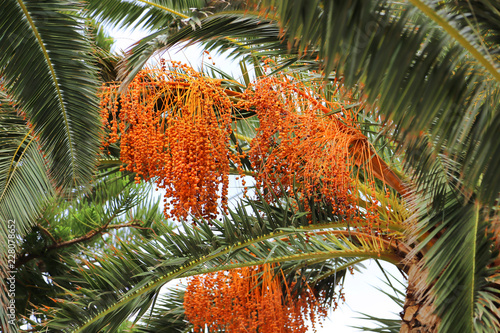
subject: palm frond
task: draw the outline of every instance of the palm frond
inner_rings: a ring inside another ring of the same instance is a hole
[[[12,102],[4,92],[0,90],[0,234],[0,307],[5,310],[8,303],[5,282],[8,272],[16,270],[12,266],[8,267],[8,263],[12,264],[13,260],[7,261],[8,254],[13,255],[8,249],[17,249],[19,236],[25,235],[30,228],[33,220],[41,213],[43,205],[47,203],[52,194],[52,189],[48,176],[46,161],[39,149],[38,142],[22,117],[18,116],[16,110],[11,106]],[[7,320],[7,311],[3,311],[0,317],[0,324],[4,327],[8,327]]]
[[[421,299],[433,304],[441,321],[439,328],[441,332],[470,331],[485,331],[498,325],[498,312],[495,303],[499,301],[497,294],[491,288],[492,263],[498,255],[487,236],[490,225],[489,208],[480,204],[472,193],[464,190],[461,180],[460,169],[461,158],[457,161],[450,158],[445,152],[437,150],[430,136],[422,135],[407,145],[411,148],[406,154],[406,167],[411,174],[414,170],[415,188],[416,192],[409,205],[410,209],[416,212],[419,221],[412,231],[419,237],[419,244],[414,250],[413,255],[420,251],[425,254],[421,262],[423,273],[428,275],[423,286],[419,285]]]
[[[15,220],[17,232],[22,235],[29,229],[30,223],[41,211],[42,206],[51,195],[52,191],[48,177],[46,162],[39,149],[39,143],[23,118],[17,115],[16,110],[11,106],[12,102],[5,93],[0,91],[0,143],[1,147],[0,154],[0,214],[2,230],[6,234],[7,220]],[[7,241],[1,241],[2,248],[7,245]]]
[[[246,266],[260,265],[266,263],[282,263],[286,272],[296,271],[299,267],[318,267],[316,273],[302,271],[313,280],[322,277],[314,283],[330,280],[328,284],[337,283],[348,267],[357,263],[356,259],[378,257],[394,262],[399,262],[397,246],[389,241],[345,230],[347,221],[340,221],[326,211],[322,214],[316,213],[311,225],[303,212],[293,211],[289,205],[272,207],[262,202],[258,206],[250,205],[251,213],[241,206],[220,221],[198,221],[196,226],[183,225],[184,233],[174,233],[156,238],[150,242],[136,245],[120,244],[122,250],[113,257],[101,258],[95,257],[92,263],[83,265],[73,271],[72,283],[83,287],[77,292],[67,290],[75,298],[67,306],[63,304],[49,325],[54,328],[65,328],[76,331],[101,329],[109,323],[121,322],[133,313],[145,311],[153,297],[165,283],[177,278]],[[337,269],[337,276],[325,274],[327,266],[329,271]],[[85,307],[89,309],[86,313],[81,312]],[[92,305],[91,311],[88,307],[89,301]]]
[[[90,0],[87,7],[88,15],[105,24],[112,24],[117,27],[126,28],[139,28],[151,30],[167,28],[173,23],[187,17],[193,13],[193,9],[201,9],[206,1],[194,0],[172,1],[144,1],[138,0],[132,1],[110,0],[99,1],[97,0]]]
[[[427,17],[432,20],[437,24],[451,37],[467,51],[489,74],[492,77],[498,82],[500,81],[500,72],[498,67],[490,53],[490,47],[485,45],[483,36],[485,31],[481,33],[478,21],[475,14],[476,10],[470,5],[467,9],[463,3],[458,5],[450,3],[435,4],[429,1],[415,0],[410,0],[413,6],[417,8]],[[498,12],[500,6],[496,5],[489,1],[480,4],[481,6],[488,5],[492,11],[491,19],[486,21],[488,25],[485,29],[499,28],[497,21],[499,17]],[[459,15],[451,16],[457,11],[461,12]]]
[[[36,224],[22,240],[15,262],[16,277],[20,286],[16,293],[16,312],[20,328],[31,320],[40,322],[46,319],[46,315],[40,309],[53,303],[53,299],[62,297],[60,288],[74,288],[74,285],[68,284],[61,280],[58,285],[52,282],[52,277],[65,276],[69,265],[76,262],[66,258],[73,255],[79,264],[88,257],[85,251],[94,252],[103,250],[105,254],[113,253],[112,248],[120,248],[119,241],[127,239],[132,244],[142,244],[162,230],[172,230],[173,226],[165,220],[159,205],[160,199],[150,197],[151,188],[150,184],[136,184],[127,178],[115,175],[99,179],[91,191],[82,194],[74,200],[68,201],[61,198],[56,198],[50,201],[43,210],[43,215],[36,220]]]
[[[201,20],[201,26],[194,29],[189,26],[173,31],[169,29],[161,29],[139,41],[130,51],[124,61],[124,65],[121,71],[121,76],[124,80],[123,84],[127,85],[137,73],[153,55],[183,42],[193,43],[199,41],[214,41],[213,48],[220,48],[235,49],[232,54],[244,53],[248,53],[253,45],[262,45],[265,41],[267,48],[269,40],[273,41],[279,45],[281,42],[278,37],[279,31],[277,24],[270,24],[270,21],[254,16],[245,17],[241,14],[225,14],[215,14]],[[246,42],[238,42],[231,38],[244,38]]]
[[[64,189],[75,188],[89,184],[93,176],[98,152],[100,127],[95,93],[97,88],[96,73],[95,69],[91,64],[91,51],[83,23],[75,14],[82,9],[76,2],[70,3],[58,1],[21,1],[3,0],[0,4],[3,19],[0,25],[0,70],[5,88],[26,115],[34,129],[34,134],[40,138],[40,144],[50,163],[50,174],[54,181],[56,187]]]
[[[427,275],[426,279],[427,287],[421,286],[419,292],[433,304],[440,319],[439,332],[455,332],[459,330],[466,332],[478,331],[486,331],[492,327],[499,327],[498,317],[499,313],[496,304],[499,300],[495,290],[490,290],[490,280],[495,268],[490,268],[498,253],[494,250],[491,238],[487,235],[488,225],[488,210],[473,199],[468,200],[451,192],[447,192],[440,202],[434,202],[434,208],[425,207],[425,201],[421,202],[420,214],[419,231],[423,240],[417,250],[433,244],[424,251],[423,267]],[[485,304],[482,300],[495,300],[487,305],[488,311],[483,308]],[[433,237],[438,233],[440,237]]]
[[[184,302],[184,288],[179,286],[175,288],[171,288],[159,298],[156,305],[149,315],[144,316],[137,324],[137,331],[143,333],[153,333],[157,332],[162,333],[183,333],[188,331],[191,325],[185,320],[183,300]]]

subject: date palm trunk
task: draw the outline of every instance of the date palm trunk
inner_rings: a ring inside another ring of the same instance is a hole
[[[433,312],[432,304],[426,300],[425,295],[429,287],[425,287],[425,274],[416,262],[410,266],[408,273],[408,286],[403,310],[401,313],[402,323],[400,333],[426,333],[437,332],[437,324],[439,323],[439,319]]]

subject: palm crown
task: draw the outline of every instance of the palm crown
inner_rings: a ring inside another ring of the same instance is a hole
[[[155,32],[138,42],[126,56],[121,69],[122,91],[132,91],[136,75],[153,54],[182,42],[204,42],[209,49],[228,50],[254,64],[257,75],[264,74],[259,64],[262,59],[273,58],[277,66],[269,68],[268,78],[287,70],[285,76],[297,76],[304,84],[303,92],[317,91],[332,115],[340,111],[330,106],[347,97],[354,99],[340,108],[343,115],[356,107],[359,141],[350,141],[348,148],[359,192],[364,193],[356,206],[362,207],[370,196],[379,203],[370,208],[386,226],[352,230],[352,216],[340,213],[329,200],[315,200],[315,192],[301,192],[300,183],[280,178],[271,192],[264,184],[255,199],[225,214],[221,221],[200,219],[195,227],[184,224],[181,231],[172,233],[170,228],[160,228],[143,242],[121,243],[114,258],[95,258],[92,262],[72,263],[65,284],[64,302],[57,302],[49,328],[81,331],[115,330],[131,315],[138,312],[140,317],[153,305],[157,312],[144,319],[140,329],[146,331],[169,323],[171,328],[186,329],[186,321],[173,319],[179,312],[175,297],[184,297],[178,292],[161,302],[164,312],[154,306],[160,287],[176,278],[267,263],[279,263],[285,280],[297,282],[298,289],[311,285],[327,292],[326,301],[332,301],[334,289],[348,268],[368,258],[379,257],[400,266],[408,274],[409,282],[402,331],[420,330],[451,332],[490,331],[499,325],[497,277],[498,249],[496,210],[500,181],[497,175],[499,146],[496,134],[500,119],[497,114],[498,98],[497,42],[499,30],[498,4],[485,0],[471,3],[411,1],[407,4],[371,1],[265,1],[260,4],[218,1],[211,3],[184,1],[172,6],[168,1],[128,2],[89,0],[88,13],[107,23],[133,25],[142,14],[142,23]],[[259,176],[258,155],[242,154],[255,146],[260,133],[254,129],[265,125],[257,105],[244,105],[257,90],[246,75],[240,83],[220,72],[223,77],[218,81],[226,95],[241,102],[231,109],[236,130],[226,146],[235,153],[233,171]],[[6,60],[4,76],[8,79],[12,62]],[[168,90],[162,90],[164,104],[170,99]],[[120,140],[132,124],[123,124]],[[13,89],[12,94],[23,102],[25,97]],[[276,150],[282,142],[275,142],[266,148]],[[133,168],[128,170],[147,176],[145,172]],[[89,141],[88,149],[95,149],[96,144]],[[350,93],[339,94],[338,86]],[[272,174],[272,169],[266,169],[265,176]]]

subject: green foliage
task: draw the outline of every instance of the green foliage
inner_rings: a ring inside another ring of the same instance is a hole
[[[171,288],[165,293],[160,296],[151,312],[145,315],[137,324],[137,332],[144,333],[181,333],[188,332],[191,326],[185,319],[183,301],[184,303],[184,289],[181,285],[175,288]]]
[[[91,64],[92,52],[83,20],[77,14],[82,8],[80,3],[63,1],[23,1],[1,0],[0,5],[0,75],[1,79],[0,128],[1,151],[0,156],[0,272],[1,306],[5,306],[3,279],[6,275],[6,229],[8,220],[15,220],[16,230],[16,243],[24,237],[55,190],[65,195],[85,188],[93,178],[97,161],[100,130],[98,116],[96,92],[97,87],[96,70]],[[1,313],[0,323],[6,328],[4,312]]]
[[[26,115],[34,127],[34,134],[40,136],[40,144],[50,164],[50,171],[56,187],[66,190],[86,185],[91,181],[97,160],[100,130],[96,96],[97,82],[94,68],[90,64],[92,52],[81,19],[73,14],[82,9],[77,2],[70,3],[58,1],[17,1],[5,0],[0,3],[2,21],[0,28],[0,66],[5,88]]]
[[[246,208],[241,206],[220,221],[198,221],[196,226],[183,225],[183,229],[175,233],[160,230],[150,241],[133,244],[119,242],[121,250],[112,257],[93,252],[88,254],[92,259],[92,264],[85,263],[61,279],[82,287],[78,291],[66,290],[72,301],[61,304],[48,326],[53,329],[65,329],[69,331],[93,331],[103,329],[108,332],[137,312],[138,319],[147,312],[163,285],[176,278],[245,266],[251,266],[266,263],[280,263],[286,275],[295,276],[299,274],[310,284],[323,288],[333,297],[334,286],[341,282],[348,267],[355,265],[365,258],[370,258],[381,254],[383,258],[391,253],[390,249],[382,250],[377,242],[371,243],[355,235],[343,238],[336,235],[334,230],[343,231],[347,222],[339,222],[337,217],[323,209],[317,209],[311,225],[303,212],[295,211],[284,201],[282,205],[271,207],[262,200]],[[333,231],[325,235],[323,231]]]
[[[24,238],[16,261],[17,269],[16,277],[20,282],[16,295],[16,311],[21,316],[26,316],[26,322],[34,322],[28,318],[31,311],[37,311],[37,320],[47,319],[43,306],[52,306],[68,298],[63,289],[74,289],[75,285],[57,277],[65,276],[76,266],[89,261],[89,254],[101,251],[106,255],[114,255],[113,251],[121,248],[119,243],[126,238],[132,244],[141,244],[161,230],[170,230],[171,226],[164,221],[163,214],[159,206],[160,200],[151,198],[151,187],[147,184],[136,185],[125,177],[111,177],[101,178],[91,191],[69,202],[62,199],[54,200],[47,206],[37,224]]]
[[[140,28],[148,30],[154,30],[167,28],[172,25],[176,25],[177,21],[194,13],[195,10],[202,9],[206,2],[201,0],[163,1],[156,0],[150,1],[144,1],[138,0],[132,1],[110,0],[89,0],[87,5],[88,15],[105,24],[123,28]]]
[[[499,99],[498,42],[500,34],[500,6],[494,1],[411,1],[404,3],[389,1],[288,1],[272,0],[259,2],[256,11],[240,2],[213,1],[213,8],[202,1],[88,1],[88,13],[97,20],[123,27],[141,27],[155,31],[137,43],[127,54],[121,75],[129,82],[153,54],[182,43],[204,42],[210,49],[230,51],[231,56],[242,56],[247,62],[242,68],[268,56],[278,61],[277,69],[300,71],[312,80],[320,78],[308,70],[320,70],[325,81],[336,78],[366,96],[373,107],[361,117],[366,134],[385,159],[402,166],[413,192],[405,198],[416,223],[406,225],[409,234],[406,240],[429,277],[422,293],[434,304],[441,321],[439,332],[487,332],[500,326],[496,232],[497,202],[500,185]],[[115,332],[135,314],[140,322],[137,330],[147,332],[171,324],[172,331],[179,332],[186,328],[181,307],[182,291],[173,291],[172,298],[156,301],[161,287],[173,279],[212,271],[278,261],[289,277],[298,274],[332,293],[348,267],[380,253],[380,248],[349,230],[349,221],[344,221],[319,202],[311,211],[290,208],[294,198],[279,198],[277,206],[271,206],[260,197],[237,208],[219,221],[198,221],[197,227],[185,223],[179,232],[171,233],[171,228],[150,222],[158,220],[158,204],[144,203],[134,188],[122,183],[117,188],[109,187],[107,178],[75,201],[54,200],[44,217],[26,238],[22,256],[42,258],[43,265],[35,266],[35,260],[26,261],[24,273],[37,286],[56,289],[42,277],[47,270],[61,288],[57,293],[65,302],[52,304],[46,329]],[[63,2],[0,2],[5,19],[0,25],[0,67],[7,91],[33,123],[57,186],[78,189],[90,183],[96,156],[98,128],[95,119],[95,69],[89,65],[89,48],[79,20],[68,13],[81,7],[66,7],[64,14],[55,8]],[[35,215],[50,194],[44,161],[37,149],[30,153],[26,139],[33,140],[20,120],[12,115],[0,118],[9,127],[5,158],[0,159],[5,195],[0,198],[0,213]],[[63,248],[79,257],[62,256],[54,246],[94,232],[96,236],[125,216],[127,221],[140,221],[141,229],[131,226],[108,237],[85,239],[85,250],[72,245]],[[102,169],[113,175],[118,162],[119,150],[111,146],[111,158],[103,157]],[[105,80],[116,78],[115,58],[98,62]],[[254,113],[247,109],[238,128],[251,139]],[[380,332],[397,331],[396,323],[378,320],[386,326]],[[239,92],[251,81],[247,75],[241,85],[224,83]],[[402,254],[386,251],[383,259],[395,261]],[[25,198],[27,209],[17,207],[19,197]],[[20,186],[26,180],[31,181],[29,191]],[[39,304],[51,303],[39,293]],[[216,69],[213,74],[229,77]],[[41,189],[38,196],[28,192]],[[305,217],[311,212],[312,224]]]
[[[0,260],[0,305],[3,309],[8,301],[5,291],[5,278],[7,270],[12,271],[12,267],[7,268],[7,258],[9,242],[13,250],[12,245],[16,244],[18,234],[24,235],[30,228],[33,217],[41,213],[41,208],[48,200],[52,193],[52,188],[49,182],[47,166],[41,152],[38,147],[39,143],[31,131],[27,128],[25,120],[17,114],[10,99],[4,92],[0,90]],[[7,326],[6,318],[0,314],[0,325]],[[14,259],[11,252],[10,262]],[[14,225],[14,229],[9,228]]]
[[[17,232],[24,234],[30,226],[29,221],[40,212],[41,205],[46,202],[51,194],[51,188],[48,178],[48,172],[45,161],[39,148],[39,141],[26,125],[26,120],[19,116],[12,105],[12,101],[4,92],[0,91],[0,201],[0,231],[2,235],[1,254],[6,252],[7,220],[15,220]]]

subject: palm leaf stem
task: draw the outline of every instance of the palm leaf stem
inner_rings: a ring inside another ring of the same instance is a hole
[[[371,234],[349,230],[325,230],[323,231],[315,232],[313,236],[330,235],[340,235],[349,238],[355,237],[359,239],[367,239],[371,238],[374,241],[379,241],[382,246],[382,244],[389,248],[393,248],[399,252],[404,253],[406,256],[411,250],[407,245],[403,243],[395,244],[391,240],[383,239],[380,235],[376,236]],[[285,237],[278,239],[281,241],[285,241],[285,242],[289,241],[289,237]]]
[[[212,254],[195,259],[180,267],[157,278],[138,290],[133,290],[107,308],[103,310],[72,332],[84,332],[86,328],[119,308],[124,304],[148,292],[155,290],[171,280],[182,277],[189,276],[188,272],[203,264],[222,256],[230,253],[250,246],[255,243],[275,238],[282,237],[296,233],[317,230],[342,227],[347,225],[347,223],[330,223],[326,224],[316,224],[308,226],[301,226],[298,228],[286,228],[242,242],[226,247]],[[214,271],[249,266],[259,265],[268,262],[281,262],[314,259],[322,259],[326,260],[341,257],[353,257],[378,258],[396,264],[401,261],[401,257],[395,253],[392,249],[387,248],[386,252],[375,249],[368,249],[364,251],[359,249],[351,250],[342,250],[320,251],[311,253],[291,255],[269,259],[258,260],[234,265],[225,265],[217,267]],[[197,270],[196,274],[209,272],[212,270],[204,270],[202,272]]]
[[[149,5],[166,11],[170,13],[180,17],[184,19],[188,19],[189,18],[188,16],[176,11],[172,9],[150,1],[142,0],[138,0],[138,1]]]
[[[16,158],[17,154],[21,148],[22,144],[23,144],[33,131],[33,128],[31,128],[27,133],[23,139],[21,141],[14,153],[9,166],[8,171],[11,172],[12,168],[13,165],[15,161],[15,156]],[[0,195],[0,199],[1,201],[1,197]],[[30,144],[29,142],[28,145]]]
[[[360,258],[349,262],[335,267],[335,270],[330,271],[316,277],[313,281],[313,283],[319,281],[337,273],[345,269],[358,263],[359,263],[372,258]]]
[[[21,161],[24,155],[28,150],[29,147],[35,138],[34,135],[27,144],[21,155],[18,160],[18,161],[12,170],[8,179],[6,182],[4,189],[1,195],[0,196],[0,200],[1,202],[3,198],[6,193],[10,183],[14,176],[15,172]],[[16,151],[16,155],[24,141],[28,136],[30,134],[31,130],[30,131],[25,137],[18,147]],[[12,159],[12,163],[13,163],[16,156],[15,154]],[[11,170],[12,164],[9,168],[9,172]]]
[[[281,257],[251,261],[239,264],[232,264],[221,266],[211,269],[204,270],[201,272],[196,272],[196,275],[214,272],[224,270],[228,270],[245,267],[261,265],[268,263],[280,263],[289,261],[293,261],[313,259],[321,259],[325,260],[339,258],[361,257],[367,259],[374,258],[378,258],[395,264],[400,262],[400,258],[389,252],[382,252],[374,250],[368,250],[364,251],[358,250],[352,250],[348,251],[340,250],[335,251],[321,251],[304,254],[297,254]],[[124,295],[122,298],[106,309],[102,311],[84,324],[73,331],[75,333],[84,332],[86,328],[94,322],[104,317],[119,308],[123,303],[128,302],[136,298],[145,293],[153,291],[168,282],[176,278],[192,276],[186,272],[203,263],[215,258],[215,256],[209,256],[202,260],[197,260],[187,265],[183,266],[179,269],[150,282],[145,286],[138,290],[128,295]],[[221,255],[219,252],[216,256]]]
[[[111,166],[116,165],[120,165],[122,164],[121,160],[117,159],[101,158],[98,162],[99,165],[107,165]]]
[[[195,275],[217,272],[219,271],[236,269],[246,267],[257,266],[267,264],[291,262],[306,260],[315,259],[319,262],[331,259],[340,258],[362,258],[360,261],[377,258],[391,263],[396,265],[400,262],[401,258],[390,251],[362,250],[334,250],[332,251],[322,251],[291,255],[258,260],[241,263],[230,264],[200,271],[198,271],[194,274],[187,273],[179,276],[180,277],[187,277]],[[345,268],[353,265],[350,263],[346,265],[339,266]]]
[[[28,255],[24,255],[22,254],[17,257],[15,266],[18,268],[30,261],[45,255],[49,252],[70,246],[86,242],[107,231],[114,229],[129,228],[144,229],[151,230],[151,228],[143,227],[136,221],[131,223],[115,224],[111,225],[107,224],[97,229],[90,231],[84,235],[74,238],[70,240],[60,242],[56,242],[53,236],[41,225],[36,225],[53,241],[55,242],[51,245],[47,246],[41,254],[37,253],[32,253]]]
[[[49,68],[54,85],[57,95],[62,114],[63,114],[65,127],[67,134],[68,145],[71,157],[73,173],[73,175],[77,175],[75,164],[75,154],[73,150],[72,137],[68,120],[66,108],[56,73],[50,57],[43,41],[38,31],[37,27],[26,6],[22,0],[17,0],[17,1],[23,12],[33,32],[43,54],[46,62]]]

